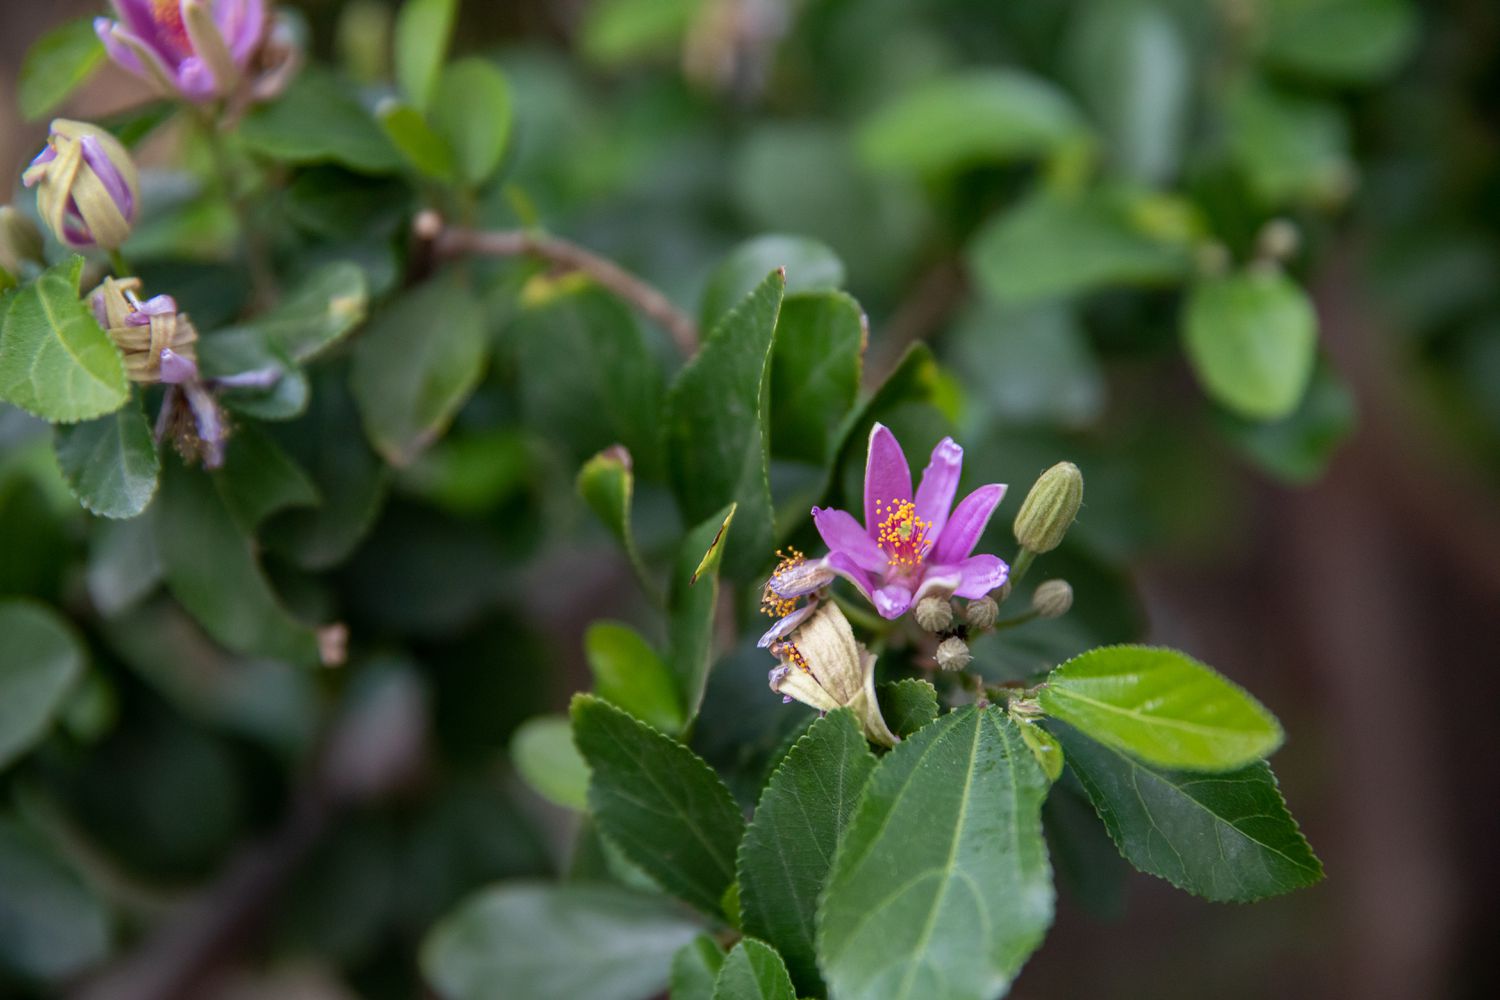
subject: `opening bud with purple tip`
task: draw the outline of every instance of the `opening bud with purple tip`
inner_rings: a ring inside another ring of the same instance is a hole
[[[39,215],[61,242],[75,249],[117,250],[129,236],[140,204],[137,169],[123,145],[105,130],[86,123],[57,119],[52,122],[46,147],[23,173],[23,184],[37,187]]]

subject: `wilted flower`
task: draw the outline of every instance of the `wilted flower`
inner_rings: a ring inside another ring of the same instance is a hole
[[[886,619],[895,619],[928,595],[980,598],[1007,581],[1008,564],[993,554],[971,554],[1006,488],[1003,484],[982,485],[953,507],[962,464],[962,449],[949,437],[937,444],[914,495],[906,457],[890,431],[878,422],[871,431],[865,481],[863,527],[850,513],[841,510],[812,508],[816,528],[831,551],[821,559],[800,563],[791,574],[780,568],[767,584],[770,594],[791,599],[821,576],[836,574],[850,580]]]
[[[222,467],[228,430],[223,412],[213,394],[204,383],[195,378],[167,387],[156,425],[157,440],[169,440],[186,462],[199,461],[205,468],[214,469]]]
[[[94,21],[95,30],[105,46],[111,59],[124,70],[149,82],[166,96],[180,95],[198,103],[225,97],[237,86],[263,38],[267,20],[264,0],[112,0],[118,20],[101,17]]]
[[[159,295],[143,301],[137,296],[142,284],[137,277],[121,279],[108,278],[89,297],[95,317],[122,352],[127,376],[134,381],[146,383],[162,382],[176,384],[197,378],[196,348],[197,332],[187,315],[178,312],[175,300],[169,295]]]
[[[824,712],[844,707],[852,710],[870,741],[892,747],[897,741],[881,715],[874,688],[873,674],[876,657],[856,641],[848,622],[836,604],[825,603],[803,609],[805,614],[786,639],[773,642],[770,650],[782,662],[768,674],[772,690]]]
[[[140,200],[136,168],[125,148],[109,133],[93,125],[62,119],[53,120],[46,148],[34,159],[22,176],[25,186],[38,186],[38,207],[41,218],[64,244],[79,250],[98,246],[107,250],[119,249],[130,234]]]

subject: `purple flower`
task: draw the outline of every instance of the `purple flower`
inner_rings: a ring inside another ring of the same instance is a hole
[[[1010,567],[997,556],[972,552],[1007,487],[998,483],[981,486],[953,506],[962,464],[962,449],[949,437],[938,443],[914,493],[906,457],[890,430],[877,422],[870,435],[864,494],[864,525],[844,510],[812,508],[816,528],[831,551],[822,559],[797,563],[790,574],[780,568],[767,584],[769,594],[789,600],[827,583],[829,573],[845,577],[871,602],[883,618],[896,619],[925,596],[939,594],[971,599],[982,597],[1005,583]]]
[[[74,249],[87,249],[96,246],[109,250],[118,249],[130,234],[139,206],[137,171],[126,149],[111,134],[91,124],[61,119],[52,121],[46,147],[32,160],[22,176],[25,187],[37,186],[39,215],[61,241]]]
[[[267,19],[264,0],[111,0],[119,19],[97,18],[93,24],[111,59],[121,68],[151,83],[167,96],[180,95],[198,103],[225,97],[235,88],[264,37]]]

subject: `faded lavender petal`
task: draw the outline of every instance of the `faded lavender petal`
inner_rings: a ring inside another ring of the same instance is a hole
[[[119,20],[102,17],[95,19],[94,28],[112,61],[129,73],[143,79],[168,96],[182,96],[199,103],[227,96],[238,84],[265,36],[267,19],[264,0],[112,0]]]
[[[198,367],[192,359],[179,354],[167,347],[160,351],[159,367],[160,381],[169,384],[176,384],[196,380],[198,376]]]
[[[264,389],[274,387],[283,377],[282,369],[272,366],[249,370],[229,375],[216,377],[212,380],[222,387]]]
[[[757,643],[757,648],[765,648],[782,639],[801,624],[815,611],[818,606],[817,602],[813,601],[778,619],[763,635]]]

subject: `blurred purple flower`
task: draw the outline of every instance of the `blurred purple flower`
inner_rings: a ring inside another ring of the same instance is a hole
[[[227,96],[238,83],[265,35],[267,19],[264,0],[111,0],[119,19],[97,18],[93,24],[111,59],[121,68],[153,84],[167,96],[179,95],[199,103]]]
[[[96,246],[109,250],[118,249],[130,234],[139,204],[136,167],[124,147],[107,131],[87,123],[58,119],[52,121],[46,147],[33,159],[21,177],[26,187],[37,186],[39,215],[60,240],[73,249],[88,249]]]
[[[834,573],[847,579],[872,603],[883,618],[896,619],[925,596],[937,594],[972,599],[981,597],[1005,583],[1010,567],[997,556],[972,552],[1007,487],[1001,484],[982,485],[954,506],[964,452],[950,437],[938,443],[914,493],[906,457],[890,430],[877,422],[870,434],[864,493],[864,525],[844,510],[812,508],[815,525],[830,551],[825,558],[779,567],[767,584],[768,595],[790,601],[827,583]]]

